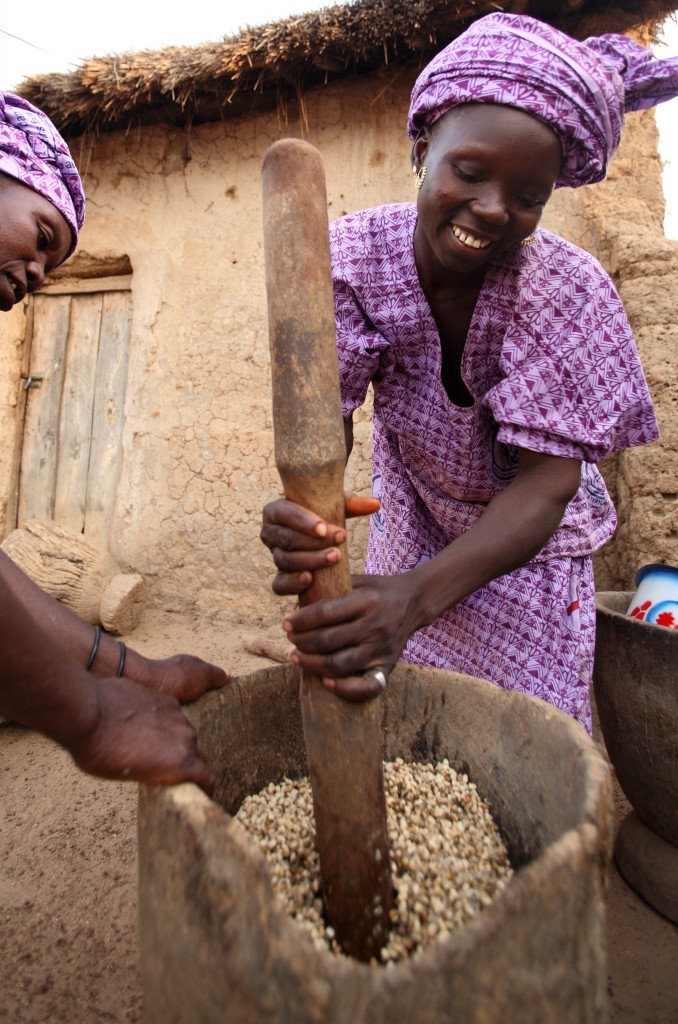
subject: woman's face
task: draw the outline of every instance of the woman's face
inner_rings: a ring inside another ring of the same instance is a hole
[[[449,272],[467,273],[479,270],[502,253],[514,248],[535,230],[561,171],[562,153],[558,138],[550,128],[535,118],[514,108],[492,104],[469,104],[452,109],[430,129],[425,129],[412,149],[416,167],[427,166],[427,174],[418,196],[418,221],[415,233],[415,252],[419,270],[431,284],[442,283]]]
[[[12,178],[0,174],[0,310],[7,312],[29,292],[35,292],[44,282],[45,275],[64,260],[72,244],[71,230],[66,220],[53,204],[40,194]]]

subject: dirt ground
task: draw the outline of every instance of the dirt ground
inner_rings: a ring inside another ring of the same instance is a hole
[[[136,915],[136,789],[134,785],[98,781],[79,772],[64,752],[46,739],[13,725],[0,726],[0,1012],[1,1024],[144,1024]],[[610,1024],[678,1024],[678,928],[657,914],[628,888],[612,865],[606,897],[609,971]],[[134,647],[152,656],[186,651],[230,667],[235,674],[244,674],[270,663],[247,652],[238,628],[198,626],[175,615],[147,611],[141,624],[128,639]],[[621,820],[629,807],[616,786],[617,820]]]

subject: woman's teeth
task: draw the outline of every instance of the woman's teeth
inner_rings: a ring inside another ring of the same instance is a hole
[[[469,247],[476,249],[483,249],[491,244],[490,240],[479,239],[470,234],[463,231],[455,225],[452,225],[452,230],[455,236],[464,244]]]

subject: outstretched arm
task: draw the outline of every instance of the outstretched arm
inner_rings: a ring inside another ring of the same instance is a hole
[[[54,599],[33,582],[4,552],[0,550],[0,578],[27,612],[41,624],[43,629],[81,666],[86,666],[93,645],[94,629],[65,605]],[[180,654],[161,660],[147,658],[128,647],[123,674],[128,678],[158,692],[173,696],[183,702],[191,701],[207,690],[224,685],[228,678],[227,672],[194,656]],[[99,677],[116,676],[120,657],[120,647],[112,637],[102,633],[96,657],[91,669],[91,675]]]
[[[0,668],[0,713],[53,739],[67,749],[82,770],[101,777],[157,783],[195,782],[210,794],[215,777],[198,750],[195,731],[184,716],[176,699],[150,691],[125,678],[92,678],[82,665],[75,661],[15,596],[6,579],[0,574],[0,648],[3,652],[3,662]]]

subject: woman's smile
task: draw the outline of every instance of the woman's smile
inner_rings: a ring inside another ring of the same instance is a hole
[[[456,239],[458,239],[464,247],[476,250],[485,249],[492,244],[493,240],[485,238],[478,237],[470,231],[459,226],[453,223],[451,227],[452,232]]]

